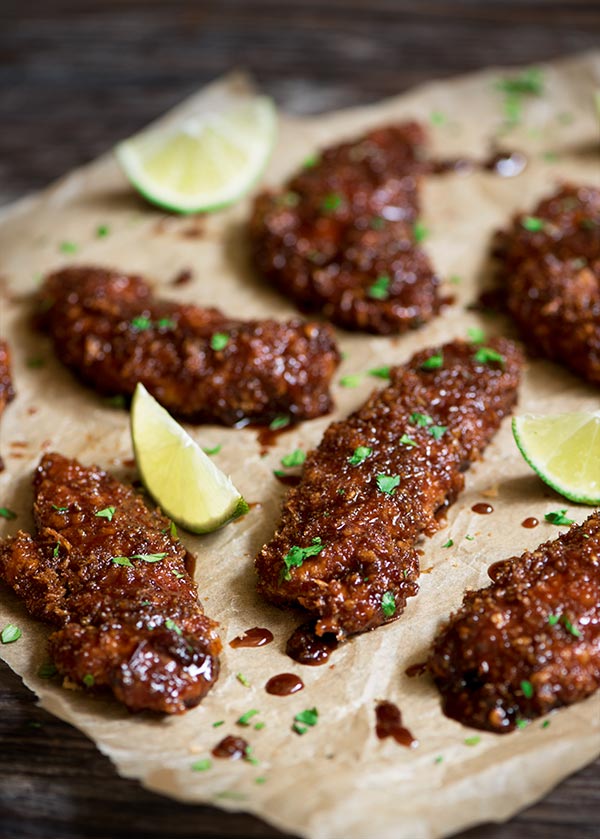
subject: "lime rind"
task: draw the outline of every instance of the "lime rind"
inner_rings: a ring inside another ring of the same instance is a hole
[[[577,412],[546,416],[528,415],[513,418],[512,424],[513,436],[522,456],[542,481],[564,497],[574,502],[594,506],[600,505],[600,411],[590,412]]]
[[[209,533],[247,512],[249,507],[229,477],[222,472],[193,439],[149,393],[142,384],[138,382],[131,405],[131,433],[135,458],[142,481],[146,489],[167,516],[183,528],[196,533]]]
[[[229,206],[249,191],[261,177],[273,147],[276,131],[276,112],[273,102],[267,97],[258,97],[224,114],[212,114],[190,118],[174,129],[146,131],[117,145],[116,156],[130,182],[148,201],[164,209],[184,215],[195,213],[215,211]]]

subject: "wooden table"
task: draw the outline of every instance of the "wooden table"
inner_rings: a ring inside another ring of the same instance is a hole
[[[287,109],[302,112],[367,102],[399,92],[418,82],[497,64],[530,63],[599,46],[600,40],[600,3],[596,0],[544,1],[474,0],[470,2],[369,0],[285,0],[221,0],[202,2],[175,0],[1,0],[0,11],[0,205],[43,186],[66,171],[100,154],[217,75],[236,67],[251,70],[262,87]],[[143,790],[136,782],[120,779],[110,764],[82,734],[36,707],[34,697],[4,665],[0,665],[0,839],[191,839],[195,837],[274,837],[283,835],[250,816],[225,814],[208,807],[180,805]],[[561,784],[544,800],[504,825],[479,827],[462,834],[461,839],[598,839],[600,828],[600,760]]]

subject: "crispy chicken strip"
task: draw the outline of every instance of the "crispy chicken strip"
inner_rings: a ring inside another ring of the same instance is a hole
[[[415,543],[421,534],[432,535],[440,526],[439,518],[464,486],[463,472],[480,456],[516,400],[522,355],[510,341],[495,338],[485,349],[460,341],[417,353],[406,365],[392,369],[390,386],[372,395],[365,405],[347,419],[329,426],[318,449],[308,454],[300,484],[290,492],[283,506],[282,521],[273,539],[263,547],[255,562],[259,578],[259,591],[270,601],[280,606],[299,605],[317,618],[316,634],[334,633],[338,636],[367,630],[399,617],[408,599],[418,592],[419,561]]]
[[[358,140],[335,146],[323,151],[318,161],[302,170],[278,193],[264,192],[256,198],[250,228],[254,262],[259,272],[304,309],[320,311],[330,320],[345,328],[383,334],[400,333],[429,321],[439,311],[438,281],[425,254],[416,242],[415,227],[419,212],[418,187],[420,175],[432,169],[424,154],[426,135],[419,123],[407,122],[374,130]]]
[[[10,362],[10,351],[6,340],[0,339],[0,417],[8,403],[14,398],[15,394],[12,382]]]
[[[38,533],[34,537],[22,531],[0,545],[0,577],[23,599],[30,614],[59,628],[49,636],[49,653],[59,672],[81,686],[107,688],[132,711],[149,710],[175,714],[197,705],[218,678],[220,645],[215,623],[202,613],[195,584],[185,568],[192,558],[181,542],[170,535],[170,522],[160,512],[147,509],[140,496],[131,488],[94,466],[87,468],[58,454],[44,454],[34,476],[34,517]]]
[[[500,260],[500,276],[506,291],[506,304],[526,340],[546,357],[564,364],[588,381],[600,385],[600,189],[582,186],[565,185],[550,197],[540,202],[531,215],[520,213],[515,216],[513,226],[509,231],[497,234],[496,253]]]
[[[221,311],[156,299],[142,278],[100,268],[72,267],[48,275],[40,295],[41,323],[52,336],[56,352],[62,362],[102,393],[131,395],[138,380],[170,411],[191,421],[233,424],[246,419],[268,424],[277,415],[286,414],[296,421],[316,417],[332,409],[328,384],[340,360],[330,326],[296,320],[285,323],[269,320],[243,322],[227,318]]]
[[[552,709],[579,702],[600,688],[600,513],[594,513],[581,525],[576,525],[556,539],[545,543],[535,550],[493,565],[489,571],[493,583],[480,591],[467,591],[460,610],[453,614],[436,638],[429,662],[429,669],[442,695],[444,713],[464,724],[499,733],[512,731],[519,724],[546,714]]]

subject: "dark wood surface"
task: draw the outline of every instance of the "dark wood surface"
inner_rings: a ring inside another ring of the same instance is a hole
[[[593,48],[600,44],[600,2],[596,0],[566,2],[477,0],[469,2],[369,0],[304,0],[221,0],[214,2],[139,0],[0,0],[0,205],[43,186],[72,167],[94,158],[219,74],[236,67],[249,69],[280,105],[300,113],[370,101],[399,92],[419,82],[497,64],[530,63]],[[0,839],[192,839],[196,837],[276,837],[282,834],[250,816],[225,814],[210,808],[181,805],[145,791],[136,782],[123,780],[86,737],[36,707],[35,698],[6,667],[0,663]],[[599,761],[559,785],[547,798],[503,825],[485,825],[462,834],[461,839],[597,839],[600,834],[600,765]]]

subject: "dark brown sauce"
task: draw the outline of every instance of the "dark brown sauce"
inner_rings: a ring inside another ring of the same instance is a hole
[[[270,678],[266,684],[265,689],[267,693],[278,696],[285,696],[293,694],[303,689],[304,684],[301,678],[294,674],[288,673],[281,673]]]
[[[402,725],[402,716],[399,708],[394,703],[387,701],[380,701],[376,707],[376,733],[378,738],[383,739],[390,736],[394,738],[398,744],[410,748],[416,747],[418,742],[407,728]]]
[[[528,517],[522,521],[521,525],[525,528],[531,529],[537,527],[539,524],[539,520],[534,517]]]
[[[489,566],[488,571],[488,575],[492,581],[496,581],[506,563],[506,560],[501,560],[496,562]]]
[[[193,579],[195,574],[196,564],[196,556],[188,552],[184,558],[184,566],[189,576]]]
[[[414,677],[423,675],[427,669],[427,662],[418,662],[406,668],[405,673],[408,677]]]
[[[228,735],[217,744],[212,750],[212,755],[217,758],[221,758],[235,760],[243,758],[246,756],[248,745],[247,741],[240,737],[232,735]]]
[[[245,631],[240,635],[232,639],[228,644],[233,648],[250,647],[254,648],[263,646],[273,642],[274,636],[268,628],[254,627]]]
[[[481,502],[474,504],[471,508],[472,511],[478,514],[485,515],[491,514],[494,510],[493,506],[485,502]]]
[[[300,483],[301,479],[301,475],[285,474],[280,474],[274,473],[277,480],[281,483],[287,486],[296,486]]]
[[[136,466],[136,462],[134,458],[130,458],[128,459],[124,459],[122,462],[123,466],[127,468],[135,468]]]
[[[295,661],[301,664],[312,666],[325,664],[334,650],[338,648],[338,642],[333,634],[318,637],[315,633],[315,625],[312,621],[301,625],[293,632],[286,644],[286,654]]]
[[[171,282],[172,285],[176,286],[180,286],[184,285],[188,283],[192,280],[193,276],[192,270],[188,268],[182,270],[177,273]]]

